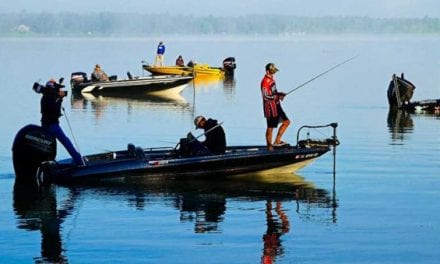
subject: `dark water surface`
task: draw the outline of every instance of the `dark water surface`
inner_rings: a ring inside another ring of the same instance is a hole
[[[28,123],[39,123],[39,96],[30,90],[34,81],[63,76],[68,80],[72,71],[91,72],[94,64],[99,63],[107,73],[124,76],[128,70],[134,75],[141,75],[141,60],[152,61],[158,40],[132,39],[38,39],[0,39],[0,69],[2,124],[0,139],[0,263],[65,262],[78,263],[258,263],[262,261],[284,263],[437,263],[440,258],[440,116],[436,115],[389,113],[385,93],[392,74],[404,71],[407,78],[416,84],[415,100],[440,97],[440,37],[309,37],[269,40],[227,39],[164,39],[167,49],[164,62],[172,64],[177,56],[217,66],[228,56],[236,56],[238,67],[233,81],[205,80],[189,84],[178,98],[145,97],[141,98],[75,97],[63,103],[81,152],[85,154],[124,149],[129,142],[145,147],[174,146],[189,130],[197,135],[192,122],[194,116],[201,114],[223,121],[229,145],[264,144],[265,121],[263,117],[259,86],[266,62],[275,62],[280,69],[277,80],[279,90],[287,91],[353,55],[360,56],[288,96],[283,106],[293,122],[284,139],[295,144],[297,128],[305,124],[313,125],[339,122],[338,135],[342,145],[337,149],[336,178],[333,182],[333,161],[330,152],[296,173],[241,177],[214,181],[200,180],[146,179],[89,186],[52,186],[40,192],[14,187],[11,148],[15,132]],[[71,135],[66,120],[62,118],[61,123],[66,133]],[[58,158],[67,157],[66,150],[59,148]],[[332,132],[323,130],[321,136],[329,136]]]

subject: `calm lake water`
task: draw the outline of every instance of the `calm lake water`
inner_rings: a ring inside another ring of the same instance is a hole
[[[437,263],[440,258],[440,115],[404,114],[390,115],[385,94],[392,74],[401,72],[417,86],[413,100],[440,98],[440,37],[403,36],[399,37],[305,37],[278,39],[162,39],[167,46],[165,62],[171,64],[180,53],[185,59],[220,66],[224,57],[235,56],[238,67],[233,81],[205,80],[188,85],[179,98],[132,98],[82,97],[65,100],[64,107],[81,152],[87,154],[123,149],[130,143],[146,147],[174,146],[189,130],[198,135],[193,126],[193,118],[200,114],[223,121],[229,145],[264,144],[265,127],[259,86],[266,62],[274,62],[280,70],[276,77],[279,90],[288,91],[345,59],[357,55],[356,59],[334,70],[288,96],[283,105],[292,122],[284,139],[295,145],[297,129],[303,125],[315,125],[339,122],[338,135],[341,144],[337,150],[335,176],[333,172],[333,157],[330,152],[298,172],[264,177],[240,177],[215,181],[198,180],[184,181],[148,179],[127,183],[69,187],[53,186],[32,196],[31,190],[15,189],[11,147],[16,132],[27,123],[39,124],[39,96],[31,91],[32,82],[62,77],[68,82],[71,72],[82,71],[90,73],[97,62],[107,73],[125,77],[126,71],[141,77],[141,60],[153,62],[157,39],[0,39],[0,69],[2,124],[0,140],[0,263],[60,262],[81,263],[258,263],[419,263]],[[66,133],[72,138],[66,119],[62,118],[61,123]],[[331,131],[310,131],[319,136],[331,136]],[[69,157],[64,149],[59,147],[58,158]]]

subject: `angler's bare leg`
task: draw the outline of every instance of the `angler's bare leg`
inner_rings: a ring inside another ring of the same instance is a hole
[[[283,141],[281,139],[283,135],[287,129],[290,124],[290,120],[288,119],[282,121],[282,125],[280,127],[277,134],[274,144],[279,144]]]
[[[266,131],[266,141],[267,147],[270,151],[271,150],[273,149],[272,144],[272,140],[273,128],[267,128]]]

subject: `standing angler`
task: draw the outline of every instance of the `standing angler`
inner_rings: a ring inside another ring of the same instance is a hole
[[[165,47],[165,46],[161,40],[158,45],[157,50],[155,62],[155,66],[163,66],[164,59]]]
[[[267,121],[266,138],[267,147],[269,150],[273,150],[273,147],[279,147],[287,144],[280,139],[290,124],[290,121],[281,106],[281,102],[284,98],[286,94],[281,92],[277,91],[274,75],[278,70],[273,63],[268,63],[265,67],[266,73],[262,80],[261,85],[262,98],[263,98],[264,115]],[[281,121],[282,124],[278,131],[275,141],[272,144],[272,139],[273,129],[278,127],[278,125]]]

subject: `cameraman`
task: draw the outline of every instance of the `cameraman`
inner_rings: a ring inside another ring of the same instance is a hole
[[[62,90],[65,86],[56,82],[54,79],[50,79],[42,91],[43,95],[41,99],[41,115],[42,113],[41,123],[42,127],[61,142],[67,150],[77,165],[84,165],[82,157],[78,151],[74,147],[70,140],[64,133],[59,124],[59,118],[62,114],[61,113],[61,107],[63,99],[67,94],[67,91]]]

